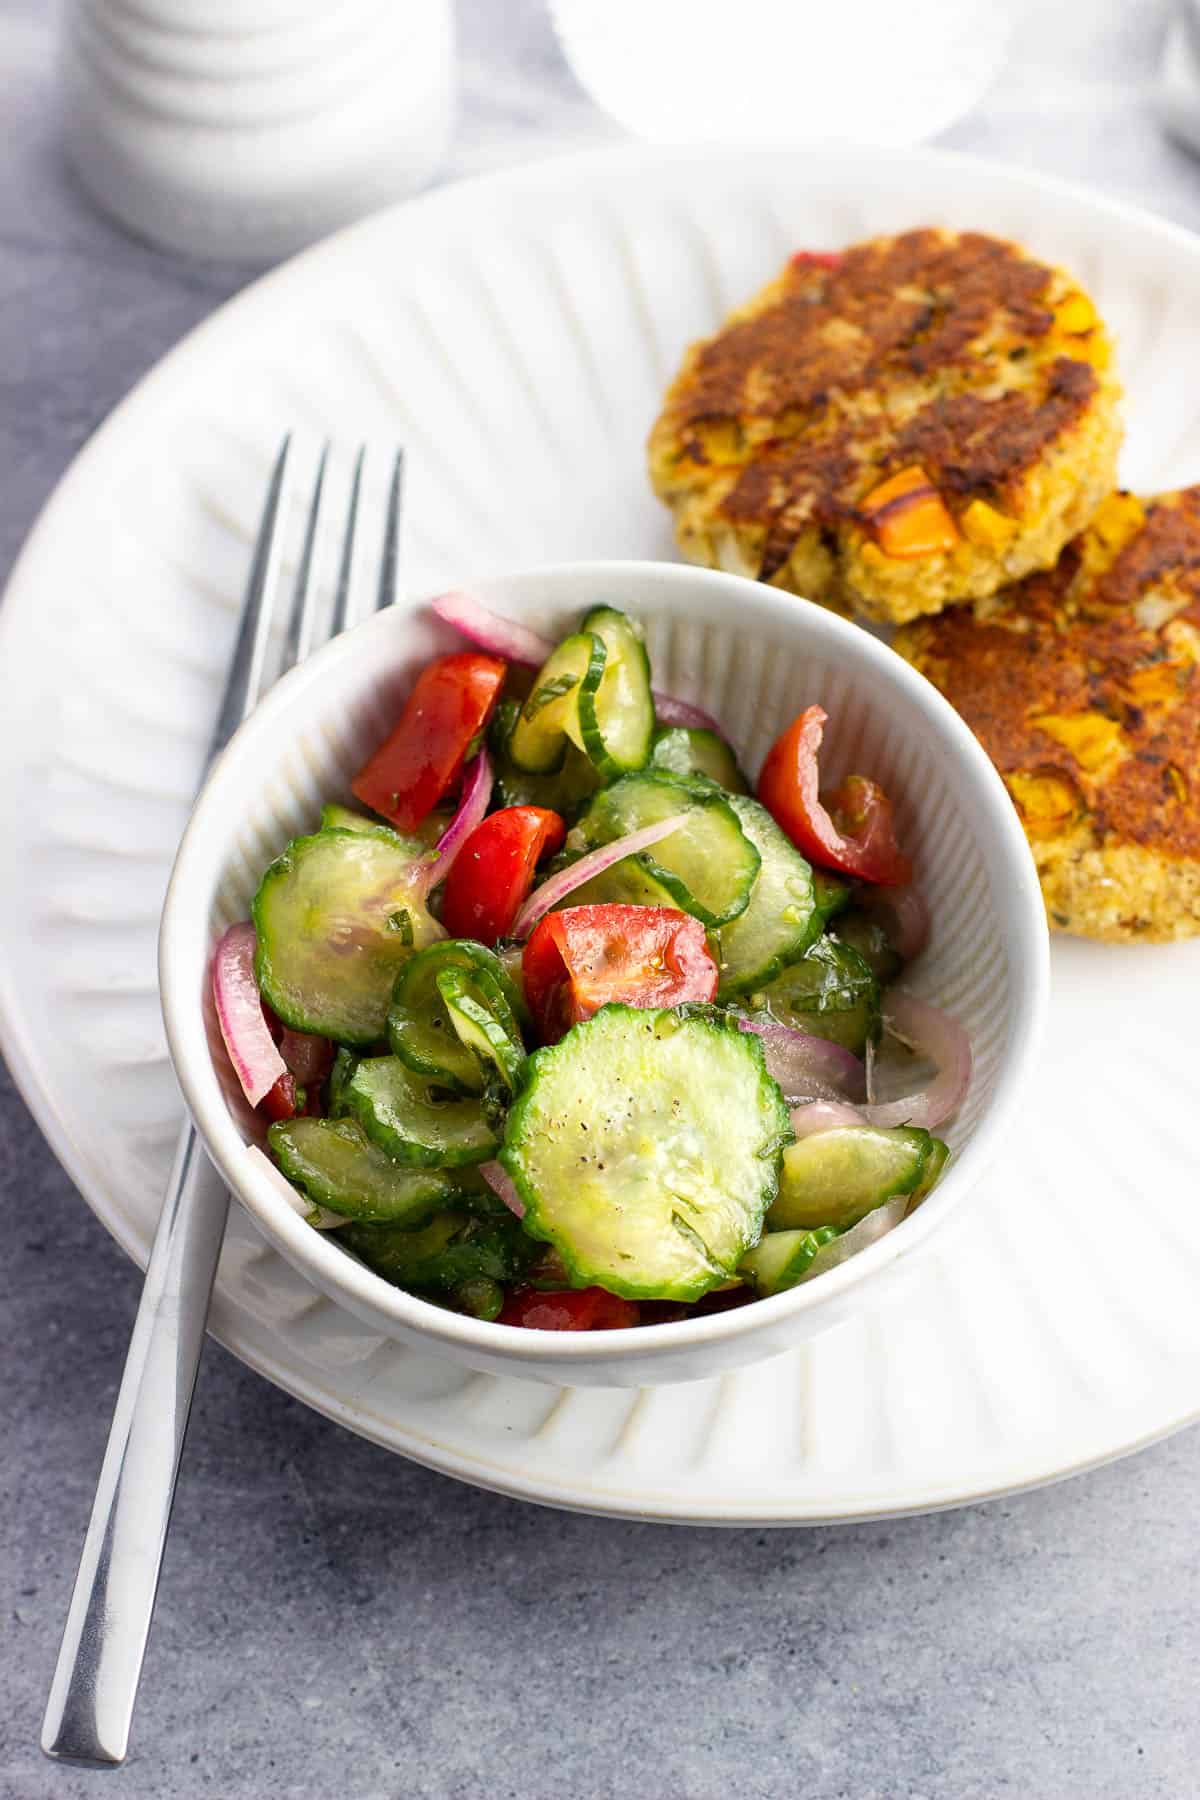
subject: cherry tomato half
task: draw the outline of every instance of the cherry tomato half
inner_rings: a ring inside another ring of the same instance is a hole
[[[557,852],[565,838],[565,823],[555,811],[533,806],[515,806],[498,811],[485,818],[465,842],[445,881],[441,919],[453,938],[471,938],[491,946],[511,932],[516,916],[531,888],[536,866],[541,856]]]
[[[498,1317],[499,1323],[534,1329],[567,1331],[618,1329],[638,1325],[640,1317],[638,1303],[617,1297],[598,1287],[557,1291],[541,1291],[531,1287],[517,1287],[510,1292]]]
[[[289,1119],[296,1115],[298,1094],[295,1076],[289,1071],[279,1078],[259,1103],[259,1112],[273,1122]]]
[[[719,974],[701,922],[675,909],[613,904],[574,907],[546,915],[538,924],[523,951],[522,972],[527,1001],[546,1042],[556,1041],[569,1027],[591,1016],[605,1003],[619,1001],[633,1006],[653,1008],[714,999]]]
[[[758,780],[758,797],[805,855],[819,865],[880,885],[904,885],[912,879],[912,863],[897,846],[890,802],[881,787],[863,776],[850,776],[829,795],[827,806],[818,798],[818,755],[827,717],[821,706],[811,706],[798,716],[769,751]]]
[[[470,748],[483,729],[496,702],[507,669],[504,661],[478,653],[463,652],[437,658],[421,672],[395,729],[362,768],[351,785],[356,798],[405,832],[414,831],[458,778]]]

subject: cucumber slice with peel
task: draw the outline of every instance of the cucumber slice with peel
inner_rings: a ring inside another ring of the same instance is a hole
[[[452,1208],[436,1213],[425,1225],[415,1230],[389,1226],[352,1224],[338,1233],[338,1242],[353,1251],[367,1265],[391,1283],[420,1292],[454,1296],[464,1283],[478,1281],[501,1283],[517,1279],[538,1254],[539,1246],[527,1236],[512,1213],[480,1217]]]
[[[717,1019],[612,1004],[528,1060],[524,1087],[509,1115],[501,1157],[525,1206],[524,1228],[555,1246],[576,1285],[597,1284],[625,1298],[695,1299],[728,1280],[760,1233],[763,1215],[777,1191],[781,1152],[791,1135],[787,1107],[766,1069],[759,1040]]]
[[[880,984],[858,952],[828,935],[817,938],[800,959],[787,965],[772,981],[748,995],[748,1005],[797,1031],[833,1041],[861,1056],[868,1041],[877,1042],[881,1031]]]
[[[744,834],[727,797],[711,785],[649,769],[621,777],[594,797],[575,827],[587,849],[605,844],[646,826],[677,814],[687,815],[678,830],[629,860],[672,898],[665,902],[684,909],[710,927],[724,925],[745,910],[760,866],[759,852]]]
[[[536,676],[529,696],[522,705],[508,739],[508,754],[516,768],[527,773],[544,774],[561,769],[570,740],[583,747],[578,712],[586,694],[588,704],[598,689],[605,671],[606,651],[601,638],[589,632],[579,632],[561,641]]]
[[[330,1037],[340,1043],[371,1045],[383,1035],[395,976],[414,951],[446,935],[412,887],[415,861],[408,843],[393,832],[326,829],[293,841],[267,869],[251,907],[257,937],[256,974],[261,992],[280,1019],[294,1030]]]
[[[928,1194],[938,1183],[950,1158],[951,1153],[948,1145],[941,1139],[933,1137],[918,1186],[912,1191],[909,1208],[910,1212],[923,1201]]]
[[[719,1002],[767,985],[786,966],[802,957],[822,927],[814,899],[812,870],[764,806],[752,798],[731,793],[728,802],[749,842],[759,851],[761,865],[745,910],[718,933]]]
[[[749,794],[749,784],[738,764],[732,748],[714,732],[707,728],[663,727],[654,733],[650,755],[650,766],[677,775],[707,777],[731,794]]]
[[[337,1118],[344,1115],[344,1097],[345,1089],[360,1059],[358,1054],[341,1045],[337,1050],[327,1080],[326,1111],[329,1118]]]
[[[895,949],[882,925],[860,909],[852,907],[843,912],[830,926],[830,933],[841,943],[846,944],[858,952],[882,986],[886,986],[896,979],[904,967],[904,960]]]
[[[525,805],[541,806],[557,812],[566,820],[572,820],[599,785],[600,778],[585,753],[568,741],[561,767],[546,773],[533,773],[518,768],[509,754],[509,740],[520,713],[520,702],[509,698],[501,701],[495,712],[489,732],[495,772],[494,803],[497,808]]]
[[[475,1042],[466,1042],[449,1010],[441,987],[441,976],[451,970],[462,971],[473,985],[476,997],[495,1017],[506,1033],[519,1044],[520,1037],[514,1014],[521,1003],[500,961],[490,949],[472,940],[458,939],[441,942],[414,956],[398,976],[386,1024],[390,1048],[411,1070],[459,1094],[479,1094],[486,1085]]]
[[[883,1131],[869,1126],[847,1126],[807,1137],[785,1150],[778,1194],[767,1217],[770,1231],[831,1226],[845,1231],[892,1196],[912,1193],[919,1187],[934,1140],[927,1131],[909,1127]]]
[[[841,1235],[836,1227],[824,1226],[809,1230],[771,1231],[764,1234],[759,1243],[743,1257],[738,1271],[754,1288],[759,1297],[770,1297],[799,1283],[822,1246]]]
[[[442,1170],[403,1168],[368,1140],[355,1120],[298,1117],[270,1125],[267,1138],[279,1167],[295,1187],[316,1205],[363,1222],[417,1223],[454,1195],[454,1180]]]
[[[509,1011],[503,1002],[495,983],[485,974],[467,974],[462,969],[445,968],[436,976],[437,986],[447,1015],[463,1047],[473,1053],[482,1069],[492,1066],[510,1091],[516,1088],[524,1061],[524,1049]]]
[[[494,1153],[498,1140],[485,1118],[481,1102],[473,1097],[441,1096],[446,1092],[408,1067],[396,1056],[363,1058],[345,1089],[344,1102],[350,1114],[358,1120],[368,1138],[405,1167],[443,1168],[464,1166],[487,1160]]]
[[[567,894],[555,910],[601,904],[638,905],[679,909],[677,894],[670,891],[647,871],[640,857],[626,857]],[[578,860],[576,855],[568,860]]]
[[[608,606],[592,609],[583,620],[582,631],[598,637],[605,649],[605,666],[597,686],[581,682],[575,716],[567,715],[566,732],[585,753],[602,777],[609,779],[643,767],[649,758],[655,721],[649,662],[640,632],[626,615]]]
[[[816,908],[824,926],[850,905],[853,897],[853,889],[849,882],[825,869],[814,867],[813,872],[814,896]]]

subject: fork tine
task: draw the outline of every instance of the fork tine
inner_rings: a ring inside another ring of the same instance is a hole
[[[209,760],[216,756],[257,700],[261,685],[278,580],[283,532],[278,528],[283,515],[292,440],[289,432],[283,439],[274,466],[261,519],[226,687],[210,743]]]
[[[380,611],[393,604],[397,596],[399,572],[399,543],[405,467],[405,454],[402,446],[395,455],[389,488],[387,512],[379,578],[375,606]]]
[[[295,582],[280,670],[281,675],[306,658],[311,649],[315,617],[317,591],[314,576],[315,548],[322,506],[323,489],[330,447],[327,439],[322,449],[314,481],[300,562]]]
[[[341,563],[330,628],[330,637],[339,635],[348,625],[355,541],[366,445],[361,445],[356,456],[343,542]]]

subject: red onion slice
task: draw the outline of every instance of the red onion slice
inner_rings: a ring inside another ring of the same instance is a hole
[[[883,1237],[902,1221],[906,1214],[909,1203],[909,1195],[899,1195],[876,1208],[850,1229],[819,1249],[797,1285],[802,1284],[838,1266]]]
[[[924,948],[928,941],[930,929],[930,916],[924,897],[911,886],[900,888],[879,888],[866,890],[858,903],[863,911],[879,923],[897,954],[906,962],[913,960]]]
[[[791,1112],[791,1124],[796,1140],[800,1141],[807,1137],[846,1127],[863,1125],[865,1121],[863,1113],[851,1106],[835,1101],[816,1100],[793,1108]]]
[[[492,1190],[518,1219],[524,1219],[525,1207],[518,1194],[514,1182],[502,1165],[494,1160],[478,1164],[478,1173]]]
[[[599,847],[548,879],[530,894],[514,921],[513,935],[518,938],[527,937],[541,917],[577,888],[630,855],[646,849],[673,833],[685,823],[688,815],[681,813],[642,828]]]
[[[709,730],[720,736],[724,735],[720,725],[713,716],[700,707],[679,698],[654,690],[654,697],[656,719],[659,724]]]
[[[759,1036],[763,1042],[767,1070],[779,1085],[789,1106],[811,1101],[843,1102],[862,1099],[865,1092],[863,1064],[851,1052],[827,1040],[801,1033],[776,1022],[738,1019],[739,1028]]]
[[[487,652],[519,665],[541,668],[556,646],[553,641],[525,625],[496,614],[470,595],[459,590],[435,597],[430,604],[437,616]],[[655,690],[654,698],[658,723],[713,730],[721,735],[720,725],[701,707]]]
[[[868,1123],[884,1129],[906,1124],[931,1130],[952,1116],[959,1108],[968,1089],[972,1070],[972,1054],[969,1038],[960,1024],[941,1010],[901,990],[891,990],[884,998],[885,1028],[935,1064],[936,1073],[928,1086],[905,1098],[866,1106],[863,1113]]]
[[[253,925],[247,920],[229,927],[218,943],[213,962],[212,979],[218,1024],[231,1062],[249,1104],[256,1107],[288,1071],[267,1024],[254,969],[256,939]]]
[[[445,623],[456,629],[484,650],[516,664],[539,667],[547,660],[555,647],[554,642],[526,626],[498,615],[464,592],[455,591],[437,597],[431,601],[432,610]]]
[[[414,887],[424,898],[445,879],[467,840],[486,815],[494,780],[492,765],[486,747],[482,747],[465,771],[461,798],[449,825],[429,857],[417,866]]]

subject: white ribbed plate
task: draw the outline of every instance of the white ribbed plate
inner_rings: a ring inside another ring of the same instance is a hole
[[[283,428],[407,441],[412,453],[406,556],[417,588],[561,558],[670,555],[667,520],[645,488],[640,449],[659,392],[683,345],[774,270],[787,250],[933,220],[1011,234],[1080,273],[1118,334],[1131,414],[1123,477],[1143,489],[1200,478],[1200,243],[1180,230],[1020,173],[931,152],[722,155],[636,151],[560,160],[436,194],[340,235],[248,291],[165,360],[83,452],[50,504],[13,576],[0,624],[0,833],[9,855],[1,918],[0,1014],[7,1056],[52,1145],[110,1231],[144,1261],[177,1124],[178,1096],[165,1056],[154,978],[157,911],[212,717],[272,447]],[[716,1382],[642,1392],[553,1390],[464,1372],[376,1336],[306,1285],[234,1210],[214,1302],[213,1330],[233,1351],[301,1398],[378,1442],[487,1487],[590,1510],[729,1523],[847,1518],[932,1508],[1048,1480],[1144,1444],[1200,1412],[1200,1215],[1187,1117],[1194,1110],[1191,1000],[1200,983],[1200,945],[1117,951],[1071,942],[1056,946],[1051,1024],[1042,1080],[1006,1163],[888,1302],[781,1358]]]

